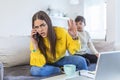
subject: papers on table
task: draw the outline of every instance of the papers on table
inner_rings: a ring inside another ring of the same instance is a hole
[[[83,76],[94,79],[95,77],[95,75],[96,71],[92,71],[82,70],[80,71],[81,75],[82,76]]]

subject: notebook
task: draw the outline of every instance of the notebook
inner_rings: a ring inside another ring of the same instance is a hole
[[[86,77],[87,78],[82,80],[120,80],[120,51],[111,51],[109,52],[104,52],[100,53],[100,57],[98,58],[97,67],[96,65],[96,70],[93,72],[89,71],[83,72],[81,72],[81,75]],[[73,80],[78,79],[76,80],[81,80],[80,77],[81,79],[80,75],[79,77],[68,79],[66,80]]]

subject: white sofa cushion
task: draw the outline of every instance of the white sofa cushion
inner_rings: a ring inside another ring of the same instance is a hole
[[[9,67],[18,65],[29,64],[30,53],[29,49],[30,37],[26,36],[14,36],[12,37],[0,37],[0,62],[2,62],[4,66],[5,67]]]

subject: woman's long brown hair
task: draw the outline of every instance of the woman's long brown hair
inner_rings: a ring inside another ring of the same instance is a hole
[[[48,27],[48,32],[47,36],[50,43],[50,50],[52,55],[55,60],[56,56],[56,52],[55,50],[56,42],[56,36],[52,26],[51,20],[47,14],[43,11],[38,11],[40,12],[35,13],[33,17],[32,18],[32,28],[34,28],[34,21],[38,19],[43,20],[47,23]],[[39,34],[38,38],[37,43],[38,41],[38,47],[44,56],[45,56],[46,60],[48,60],[48,58],[46,52],[46,47],[44,43],[43,39]]]

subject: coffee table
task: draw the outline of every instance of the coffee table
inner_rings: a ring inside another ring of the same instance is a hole
[[[69,77],[64,74],[63,74],[56,76],[51,77],[44,79],[41,80],[94,80],[94,79],[83,76],[79,75],[79,73],[80,72],[76,71],[75,75]],[[84,69],[84,71],[85,71],[85,70]],[[86,71],[87,71],[87,70],[86,69]],[[83,71],[82,70],[82,72],[83,72]]]

